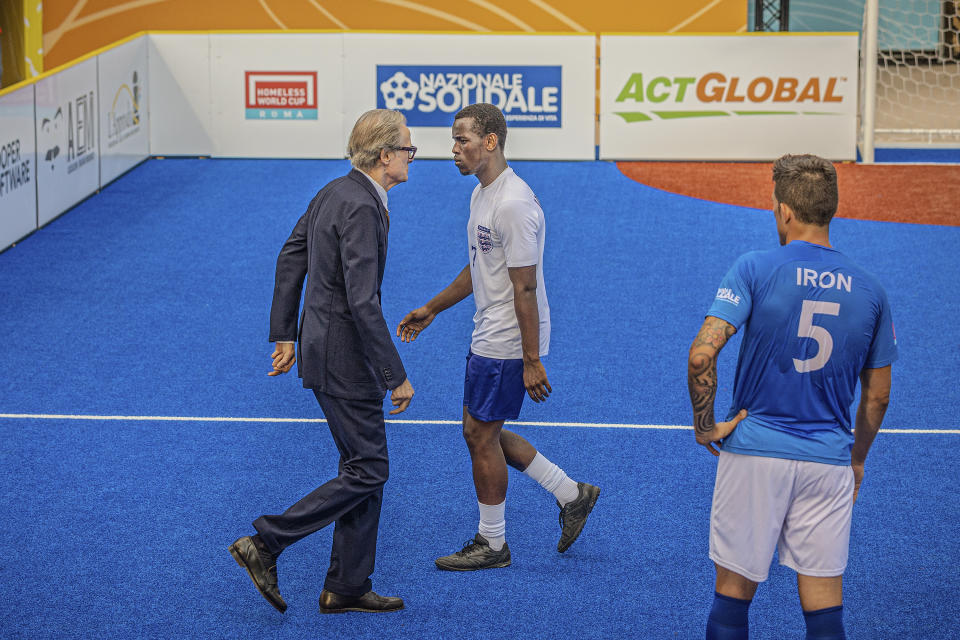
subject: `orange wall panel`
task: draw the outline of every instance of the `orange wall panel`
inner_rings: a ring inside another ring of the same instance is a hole
[[[145,30],[207,30],[309,29],[436,31],[512,31],[535,32],[555,31],[616,32],[733,32],[746,30],[747,0],[593,0],[489,0],[474,2],[451,2],[447,0],[203,0],[45,0],[43,6],[45,67],[49,69],[137,32]]]

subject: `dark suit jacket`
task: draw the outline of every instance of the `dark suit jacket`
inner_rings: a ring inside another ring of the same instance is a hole
[[[365,175],[355,169],[347,175],[332,181],[317,193],[281,250],[277,261],[275,287],[270,319],[270,341],[298,341],[298,372],[305,387],[343,398],[383,398],[387,390],[399,386],[407,376],[382,314],[380,292],[387,251],[387,214],[374,187]],[[299,330],[297,320],[305,275],[307,279]]]

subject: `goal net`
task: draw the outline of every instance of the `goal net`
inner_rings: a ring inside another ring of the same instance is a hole
[[[865,162],[871,162],[873,146],[890,147],[931,146],[960,146],[960,1],[924,0],[866,0],[861,41],[861,117],[860,140]]]

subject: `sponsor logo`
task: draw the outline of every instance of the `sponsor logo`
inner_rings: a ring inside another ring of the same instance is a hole
[[[492,241],[490,229],[478,224],[477,229],[477,239],[481,252],[485,254],[490,252],[492,248]]]
[[[732,290],[728,288],[719,288],[716,297],[717,300],[722,300],[730,303],[735,305],[739,305],[740,301],[740,296],[734,294]]]
[[[16,190],[29,184],[31,180],[30,158],[21,156],[21,144],[20,139],[16,139],[0,146],[0,199]]]
[[[480,102],[492,103],[502,110],[509,127],[559,128],[562,124],[562,66],[465,66],[377,65],[377,107],[398,110],[405,114],[408,126],[451,127],[455,113],[467,105]]]
[[[765,76],[745,77],[712,71],[701,76],[670,77],[664,76],[644,77],[643,73],[635,72],[626,79],[615,100],[617,106],[614,113],[629,123],[665,119],[726,116],[789,115],[843,115],[836,108],[846,99],[845,92],[849,80],[845,77],[769,77]],[[650,111],[623,111],[621,108],[640,104],[649,105]]]
[[[317,105],[317,72],[249,71],[245,71],[245,96],[246,120],[316,120],[318,116]]]
[[[124,83],[120,85],[114,96],[110,110],[107,117],[107,145],[111,148],[140,131],[140,111],[139,106],[141,93],[140,89],[139,78],[137,71],[133,71],[131,84]]]
[[[38,138],[39,155],[53,173],[58,166],[65,155],[66,171],[68,175],[96,159],[95,113],[96,107],[94,92],[90,91],[76,97],[65,104],[58,106],[52,115],[41,117]]]

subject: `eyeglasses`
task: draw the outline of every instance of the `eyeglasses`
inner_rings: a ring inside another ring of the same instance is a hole
[[[395,151],[396,150],[408,151],[408,158],[411,162],[414,158],[418,148],[415,146],[404,146],[400,147],[395,147]]]

